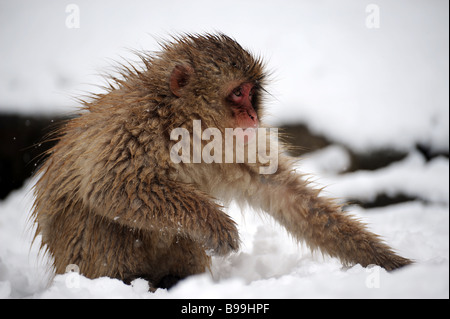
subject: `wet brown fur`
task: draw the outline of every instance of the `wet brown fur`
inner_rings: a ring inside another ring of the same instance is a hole
[[[254,107],[260,119],[263,115],[261,106],[265,76],[262,63],[226,35],[185,35],[162,44],[162,52],[154,54],[139,54],[144,67],[139,70],[131,66],[123,68],[121,78],[113,78],[107,92],[96,96],[85,104],[81,116],[66,123],[62,128],[58,143],[50,152],[50,157],[39,171],[40,177],[35,189],[34,219],[37,225],[36,235],[42,235],[42,247],[53,256],[55,273],[64,273],[68,264],[76,264],[84,275],[90,278],[105,276],[122,279],[127,283],[137,277],[147,278],[154,287],[165,286],[165,277],[181,278],[206,271],[210,264],[209,251],[222,256],[239,248],[239,236],[235,224],[216,201],[233,199],[269,213],[299,241],[304,241],[312,248],[341,259],[346,264],[379,265],[390,270],[409,264],[409,260],[397,255],[375,235],[367,231],[360,222],[342,212],[341,207],[331,200],[318,196],[320,192],[310,187],[303,177],[292,170],[291,160],[280,152],[278,171],[271,175],[260,175],[257,164],[174,164],[169,157],[170,147],[175,143],[168,138],[171,130],[180,126],[192,130],[192,120],[201,119],[203,127],[234,127],[230,110],[223,106],[224,93],[234,83],[251,82],[257,84],[260,93],[254,97]],[[169,83],[172,71],[180,65],[189,65],[191,73],[181,88],[180,98],[172,93]]]

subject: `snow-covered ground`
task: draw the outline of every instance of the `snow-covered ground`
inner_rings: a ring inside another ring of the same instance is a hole
[[[378,267],[367,269],[358,266],[344,270],[337,260],[310,253],[306,247],[297,244],[269,218],[259,216],[250,210],[243,212],[232,204],[228,212],[239,224],[243,243],[241,251],[226,258],[214,258],[212,273],[188,278],[170,291],[162,290],[148,294],[145,280],[137,280],[130,286],[109,278],[90,280],[72,273],[58,276],[49,284],[46,257],[38,256],[36,244],[30,251],[31,236],[27,219],[32,203],[32,181],[0,203],[0,298],[328,298],[449,298],[449,158],[438,157],[428,162],[413,147],[418,143],[449,153],[448,48],[448,2],[420,0],[374,1],[347,0],[337,1],[229,1],[225,3],[208,1],[72,1],[80,10],[80,28],[67,29],[67,2],[51,1],[0,0],[0,112],[19,112],[23,114],[60,114],[72,111],[75,104],[71,97],[85,90],[99,90],[89,84],[102,83],[96,75],[112,64],[110,59],[133,58],[126,48],[156,50],[157,42],[152,36],[165,38],[170,32],[198,32],[220,30],[234,37],[244,46],[265,57],[275,80],[268,89],[272,94],[268,102],[271,124],[300,121],[308,124],[314,131],[358,150],[393,148],[409,152],[408,158],[379,170],[340,174],[349,164],[345,150],[335,144],[298,162],[300,170],[314,174],[318,186],[327,185],[326,193],[333,197],[369,200],[381,194],[417,196],[416,201],[374,209],[349,208],[351,212],[365,221],[401,254],[415,260],[417,264],[390,274]],[[377,4],[380,15],[379,28],[367,28],[366,20],[373,11],[365,12],[369,3]]]
[[[426,164],[418,153],[380,171],[338,175],[339,167],[330,168],[335,161],[337,151],[333,146],[315,154],[311,154],[299,164],[308,172],[322,172],[323,179],[334,183],[325,191],[330,195],[364,199],[381,191],[388,193],[400,192],[417,194],[421,200],[375,209],[350,208],[351,212],[369,224],[370,229],[384,237],[399,253],[416,261],[414,265],[389,274],[379,267],[365,269],[358,265],[345,270],[337,260],[310,252],[305,246],[295,243],[284,230],[268,217],[261,216],[250,210],[243,212],[233,204],[229,209],[229,213],[239,224],[243,249],[229,257],[213,259],[212,272],[186,279],[170,291],[160,289],[155,293],[147,293],[147,283],[143,280],[136,280],[131,287],[109,277],[90,280],[73,273],[58,276],[48,285],[47,259],[37,254],[39,241],[29,250],[31,235],[29,231],[31,226],[26,220],[32,204],[31,181],[22,189],[11,194],[0,206],[0,298],[200,298],[449,298],[449,207],[448,184],[449,160],[439,157]]]

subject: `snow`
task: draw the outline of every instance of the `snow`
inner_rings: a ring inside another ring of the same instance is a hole
[[[367,1],[354,0],[330,1],[244,1],[229,0],[226,4],[208,1],[74,1],[80,7],[80,28],[66,28],[66,2],[50,1],[0,0],[0,112],[18,112],[24,114],[68,114],[77,106],[71,98],[85,91],[100,91],[94,85],[104,83],[97,75],[121,57],[134,59],[128,49],[158,50],[157,39],[174,32],[199,32],[220,30],[234,37],[244,46],[265,58],[274,80],[268,89],[269,122],[274,125],[287,122],[306,122],[314,132],[325,135],[336,144],[307,156],[297,164],[300,171],[312,174],[318,187],[327,186],[324,194],[345,199],[370,200],[381,194],[392,196],[404,194],[418,199],[405,203],[370,209],[353,206],[349,210],[369,225],[370,229],[384,237],[399,253],[416,261],[414,265],[389,274],[379,267],[363,268],[359,265],[346,269],[336,260],[310,251],[303,245],[297,243],[269,217],[261,216],[250,209],[242,211],[232,203],[228,212],[239,225],[242,242],[241,250],[227,257],[213,258],[212,272],[188,278],[169,291],[148,292],[145,280],[139,279],[128,285],[111,278],[88,279],[73,272],[56,276],[52,282],[48,258],[38,253],[39,237],[31,248],[32,226],[28,221],[32,203],[32,180],[0,202],[0,298],[306,298],[449,298],[449,159],[441,156],[427,162],[420,153],[413,151],[415,144],[424,144],[434,150],[449,152],[448,49],[448,2],[419,0],[375,1],[380,9],[380,28],[370,29],[365,26]],[[341,174],[350,164],[350,157],[340,143],[359,151],[392,148],[410,153],[405,159],[378,170]]]
[[[427,162],[419,152],[411,152],[408,157],[387,167],[372,171],[359,171],[335,177],[331,172],[340,172],[349,166],[348,155],[342,147],[333,145],[317,152],[312,159],[307,155],[300,163],[299,169],[305,169],[312,174],[321,174],[320,182],[324,185],[328,185],[327,190],[338,197],[346,197],[366,201],[373,201],[377,195],[385,194],[393,197],[401,194],[413,197],[417,197],[424,201],[439,203],[448,203],[449,189],[449,174],[448,159],[444,157],[437,157]],[[333,157],[333,161],[328,160]]]
[[[325,191],[328,195],[344,198],[366,198],[382,191],[422,194],[417,200],[381,208],[365,209],[356,206],[349,208],[350,212],[367,224],[371,230],[379,234],[401,254],[415,260],[416,264],[389,274],[380,267],[364,268],[358,265],[345,269],[338,260],[310,252],[303,244],[298,244],[278,225],[270,218],[247,209],[242,211],[232,203],[227,211],[239,225],[242,244],[241,251],[226,257],[214,257],[211,272],[191,277],[181,282],[170,291],[163,289],[150,294],[146,280],[138,279],[128,286],[116,279],[102,278],[91,280],[72,272],[56,276],[52,282],[48,268],[48,258],[38,254],[39,237],[30,250],[32,225],[26,221],[32,205],[31,187],[35,181],[30,180],[24,188],[13,193],[4,201],[0,203],[0,292],[0,298],[144,298],[148,299],[169,298],[449,298],[449,206],[448,181],[449,159],[439,158],[426,163],[418,153],[378,171],[340,174],[341,165],[331,168],[340,149],[334,147],[311,154],[297,165],[306,172],[321,176],[326,181],[335,181]],[[322,179],[314,181],[321,187]]]
[[[187,32],[222,31],[236,38],[243,46],[264,57],[275,81],[267,88],[271,93],[269,105],[271,124],[300,121],[307,124],[315,131],[359,150],[386,147],[408,150],[419,142],[436,150],[449,150],[448,45],[448,2],[419,0],[376,1],[380,15],[379,28],[367,28],[366,21],[370,13],[365,11],[370,1],[351,0],[335,1],[246,1],[230,0],[226,4],[204,0],[188,1],[96,1],[80,0],[75,2],[79,9],[79,28],[68,28],[65,23],[71,13],[66,11],[68,3],[49,0],[34,1],[18,0],[14,1],[0,0],[0,110],[11,112],[59,114],[73,112],[75,104],[72,97],[87,91],[100,91],[93,85],[105,83],[101,77],[96,76],[122,57],[137,61],[129,49],[158,50],[157,39],[166,38],[172,33]]]

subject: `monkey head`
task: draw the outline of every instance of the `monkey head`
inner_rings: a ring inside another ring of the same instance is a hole
[[[227,127],[232,128],[257,128],[262,114],[261,103],[265,74],[263,70],[263,65],[260,59],[254,57],[231,38],[223,34],[215,35],[208,35],[199,36],[187,35],[165,46],[160,58],[164,61],[170,61],[168,81],[169,95],[172,99],[170,103],[171,107],[176,108],[175,112],[190,112],[191,116],[183,117],[200,119],[205,126],[218,128],[222,130]]]

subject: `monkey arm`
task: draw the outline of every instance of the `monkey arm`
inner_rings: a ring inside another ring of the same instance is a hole
[[[137,228],[152,231],[170,232],[182,236],[186,236],[199,243],[214,254],[222,255],[238,249],[239,243],[239,237],[235,222],[225,214],[210,196],[196,189],[190,185],[177,182],[152,180],[148,183],[137,179],[135,181],[124,184],[122,188],[114,189],[114,193],[93,194],[98,207],[100,201],[105,207],[95,212],[115,222],[130,228]]]
[[[248,198],[252,205],[260,207],[270,214],[292,234],[297,240],[305,241],[312,250],[319,249],[323,252],[333,257],[337,257],[345,264],[349,265],[359,263],[364,266],[372,264],[380,265],[389,271],[411,263],[411,261],[395,254],[390,247],[383,243],[378,236],[368,231],[364,224],[343,212],[341,207],[332,200],[319,196],[320,191],[312,188],[301,177],[283,164],[288,160],[280,158],[282,164],[276,174],[259,177],[260,182],[257,188],[256,195]]]

